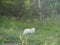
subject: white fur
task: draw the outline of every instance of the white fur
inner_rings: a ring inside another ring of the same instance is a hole
[[[23,35],[29,33],[34,33],[35,32],[35,28],[30,28],[32,29],[26,29],[23,31]]]

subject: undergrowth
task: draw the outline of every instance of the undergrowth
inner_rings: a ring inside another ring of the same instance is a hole
[[[11,17],[11,19],[8,19],[8,17],[4,16],[2,18],[0,17],[0,43],[1,45],[9,45],[5,43],[12,43],[11,45],[17,45],[18,44],[22,45],[21,42],[22,42],[22,40],[25,40],[24,36],[22,35],[23,31],[25,28],[32,28],[32,27],[35,27],[36,29],[35,33],[34,34],[27,34],[27,35],[25,35],[27,39],[27,41],[26,41],[26,45],[59,45],[60,43],[59,43],[60,42],[59,39],[60,39],[60,27],[59,26],[60,26],[60,22],[56,20],[52,20],[52,18],[48,20],[47,20],[47,22],[45,22],[42,26],[39,25],[40,21],[39,20],[34,20],[34,22],[31,23],[27,23],[27,22],[21,22],[16,20],[16,18],[13,17]],[[22,40],[20,39],[20,32],[22,36]],[[23,45],[25,45],[23,44]]]

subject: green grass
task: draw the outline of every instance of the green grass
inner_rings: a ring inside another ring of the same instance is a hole
[[[29,45],[60,45],[60,22],[56,20],[48,20],[48,22],[43,24],[42,26],[39,25],[39,21],[37,20],[36,20],[32,23],[26,23],[14,20],[16,18],[12,19],[8,19],[7,17],[2,17],[0,20],[0,45],[22,45],[21,42],[20,37],[20,33],[21,31],[22,38],[25,42],[26,41],[25,38],[26,37],[27,38],[27,42],[24,43],[27,43]],[[34,27],[36,28],[36,30],[34,34],[28,34],[24,36],[22,34],[24,29],[27,28],[31,28]],[[13,17],[12,16],[12,18],[13,18]]]

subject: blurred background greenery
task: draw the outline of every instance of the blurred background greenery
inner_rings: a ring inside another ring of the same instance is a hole
[[[22,45],[21,42],[20,38],[19,40],[20,34],[20,32],[23,33],[23,30],[27,28],[32,28],[32,27],[36,28],[36,30],[34,34],[27,34],[26,36],[28,41],[28,45],[60,45],[60,0],[0,0],[0,45]],[[23,38],[24,40],[24,37],[22,34]]]

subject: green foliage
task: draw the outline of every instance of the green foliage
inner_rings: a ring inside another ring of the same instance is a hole
[[[0,16],[1,14],[0,19],[0,45],[23,45],[24,42],[26,45],[60,45],[60,14],[58,17],[58,13],[60,12],[59,8],[60,10],[60,5],[59,0],[58,1],[54,0],[41,0],[42,9],[41,10],[43,16],[42,21],[44,17],[44,20],[46,17],[46,20],[41,23],[45,23],[41,26],[40,27],[40,22],[39,18],[40,18],[38,15],[37,11],[35,10],[34,10],[33,6],[34,8],[33,4],[35,0],[33,0],[33,2],[30,1],[32,0],[0,0],[0,4],[1,2],[0,7]],[[34,34],[28,34],[23,36],[22,34],[24,29],[29,28],[31,28],[34,27],[36,28],[36,30]],[[20,21],[17,21],[17,17],[19,20]],[[27,40],[24,39],[27,38]],[[7,44],[5,43],[10,43],[8,44]],[[37,3],[35,4],[37,5]],[[37,6],[35,7],[37,8]],[[33,12],[33,16],[32,14]],[[11,43],[13,44],[9,44]],[[13,17],[14,16],[16,17]],[[24,37],[25,36],[27,37]]]
[[[6,38],[1,38],[0,36],[0,43],[4,43],[6,40]]]
[[[28,7],[30,7],[30,0],[26,0],[25,2],[25,6]]]
[[[12,17],[12,21],[11,19],[7,19],[6,17],[2,17],[0,20],[0,42],[1,40],[0,44],[2,45],[9,45],[4,42],[6,42],[10,44],[11,42],[12,44],[10,45],[15,45],[19,44],[23,45],[21,43],[21,37],[20,36],[22,36],[22,41],[23,39],[22,43],[24,40],[24,45],[26,42],[26,45],[29,44],[27,45],[32,45],[30,44],[35,45],[41,45],[39,44],[44,45],[48,45],[46,44],[51,45],[55,45],[55,44],[59,45],[60,43],[57,42],[60,42],[58,39],[59,39],[60,35],[60,26],[59,28],[60,25],[58,21],[56,20],[52,20],[52,18],[50,19],[45,23],[41,26],[39,26],[38,22],[39,24],[39,20],[35,20],[33,23],[21,22],[17,21],[16,19]],[[34,34],[28,34],[23,36],[23,35],[22,34],[24,29],[27,28],[31,28],[34,27],[36,28],[36,30]],[[28,41],[25,41],[25,37],[24,36],[26,36],[27,40]],[[14,21],[14,19],[15,19],[15,20]],[[8,28],[8,26],[9,26],[9,27]],[[20,34],[21,34],[22,35],[20,35]],[[3,35],[3,36],[2,37],[2,35]],[[1,44],[1,43],[2,43],[3,44]]]

